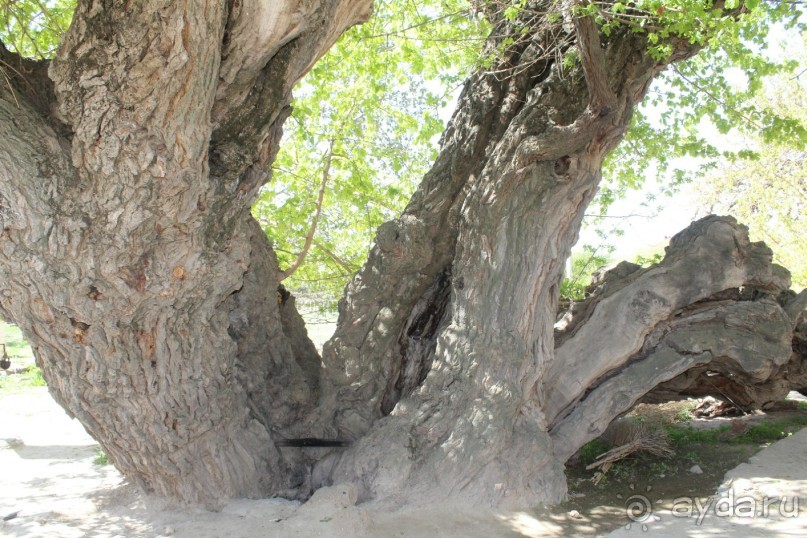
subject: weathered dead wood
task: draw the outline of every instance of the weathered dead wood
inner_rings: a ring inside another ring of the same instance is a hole
[[[777,299],[790,285],[788,272],[771,263],[771,251],[763,244],[749,242],[746,229],[731,218],[710,216],[695,223],[672,239],[664,261],[647,269],[622,265],[605,277],[591,296],[576,309],[576,314],[558,341],[557,358],[562,358],[546,381],[547,411],[554,413],[551,434],[559,457],[569,457],[584,443],[601,434],[612,420],[639,401],[664,401],[689,396],[712,395],[726,398],[740,408],[758,408],[783,398],[790,388],[783,369],[792,359],[795,308],[788,309]]]

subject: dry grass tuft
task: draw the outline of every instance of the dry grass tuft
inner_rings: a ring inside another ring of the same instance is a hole
[[[592,479],[595,484],[599,483],[615,462],[625,459],[637,453],[644,452],[662,457],[671,457],[674,453],[669,444],[667,434],[663,429],[656,427],[650,427],[643,423],[636,421],[616,421],[610,437],[615,447],[599,456],[594,462],[586,467],[586,470],[599,469]]]

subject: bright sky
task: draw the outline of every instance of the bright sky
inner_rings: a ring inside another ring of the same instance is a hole
[[[616,222],[604,222],[606,226],[613,225],[623,229],[624,235],[620,236],[612,235],[606,240],[617,248],[611,256],[615,263],[624,260],[632,261],[639,254],[646,255],[668,244],[671,237],[688,226],[694,220],[705,215],[697,213],[698,209],[693,185],[688,185],[675,195],[669,198],[662,194],[657,184],[651,182],[645,189],[629,193],[627,197],[614,203],[608,213]],[[591,227],[584,227],[577,245],[587,244],[596,245],[602,241]],[[654,216],[654,209],[641,207],[648,194],[656,194],[656,205],[660,203],[665,206],[664,210]]]

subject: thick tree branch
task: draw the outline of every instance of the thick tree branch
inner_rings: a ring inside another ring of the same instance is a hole
[[[624,30],[619,39],[614,39],[608,50],[603,50],[596,25],[590,18],[568,15],[578,24],[583,24],[578,41],[581,50],[586,49],[588,57],[581,65],[589,98],[581,103],[575,103],[579,108],[569,107],[567,113],[573,110],[577,113],[566,121],[543,122],[531,126],[519,143],[514,160],[517,169],[523,173],[531,164],[542,161],[554,161],[584,151],[608,152],[620,140],[635,105],[645,95],[650,81],[666,66],[644,53],[636,54],[637,51],[643,51],[646,45],[643,37]]]
[[[210,145],[210,173],[227,191],[237,193],[239,205],[248,206],[252,204],[260,188],[269,179],[269,167],[277,151],[283,124],[290,112],[291,90],[294,85],[333,44],[346,29],[367,19],[372,11],[372,0],[314,0],[269,2],[249,0],[245,2],[231,2],[223,43],[222,60],[212,113],[215,128]]]
[[[576,322],[558,340],[555,360],[543,382],[547,417],[551,423],[556,422],[599,379],[623,365],[642,348],[648,335],[656,325],[693,303],[707,298],[720,291],[743,286],[751,286],[777,293],[788,288],[790,284],[789,272],[771,263],[771,251],[763,244],[749,242],[746,227],[739,227],[734,219],[711,216],[703,219],[673,238],[661,265],[633,272],[598,296],[598,300],[587,305]],[[610,341],[608,346],[597,345],[606,335]]]
[[[305,0],[301,2],[285,0],[268,3],[260,0],[246,0],[238,2],[230,2],[215,104],[213,112],[213,121],[225,123],[228,111],[241,107],[247,95],[270,63],[284,46],[299,38],[302,43],[295,58],[289,63],[286,82],[290,87],[302,77],[346,29],[367,20],[372,12],[372,0],[329,0],[325,6],[321,1]]]
[[[580,56],[582,65],[590,96],[590,106],[600,114],[607,114],[616,104],[616,95],[609,85],[609,77],[606,68],[608,64],[600,42],[600,33],[592,16],[588,15],[578,15],[573,18],[577,37],[577,46]],[[589,1],[583,0],[580,5],[587,5]]]
[[[750,294],[746,301],[720,299],[699,304],[656,326],[639,352],[603,381],[592,386],[586,396],[552,427],[551,434],[559,457],[565,460],[586,442],[600,435],[614,418],[629,409],[655,387],[685,374],[687,379],[699,376],[707,381],[709,394],[734,400],[735,405],[757,407],[784,397],[791,388],[778,377],[781,368],[791,359],[792,321],[779,304],[769,296],[750,301]],[[669,389],[661,391],[660,402],[681,397],[681,393],[675,391],[676,381],[671,381]],[[728,388],[733,396],[718,387],[729,379],[735,386],[747,389]]]

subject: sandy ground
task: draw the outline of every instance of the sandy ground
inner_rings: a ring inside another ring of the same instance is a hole
[[[171,509],[141,495],[110,466],[94,465],[98,445],[52,401],[44,387],[15,394],[0,395],[0,519],[0,536],[73,537],[147,537],[170,536],[191,538],[289,536],[369,536],[378,537],[469,536],[570,536],[586,534],[603,535],[614,529],[598,527],[587,518],[561,520],[540,511],[500,513],[442,507],[425,510],[392,511],[369,504],[354,506],[355,492],[349,487],[325,488],[304,505],[284,500],[235,500],[219,513],[187,509]],[[649,534],[655,536],[717,536],[730,532],[737,536],[806,536],[807,528],[807,429],[766,449],[727,475],[727,482],[721,487],[724,502],[719,506],[716,499],[699,526],[697,522],[699,512],[694,505],[691,518],[676,517],[668,511],[652,510],[652,499],[646,499],[651,511],[633,522],[630,529],[621,528],[610,536]],[[781,510],[775,505],[769,505],[766,516],[749,517],[747,497],[755,500],[760,513],[764,499],[788,496]],[[792,497],[799,497],[798,517],[788,517],[796,507]],[[735,509],[734,518],[724,515],[730,505]]]

